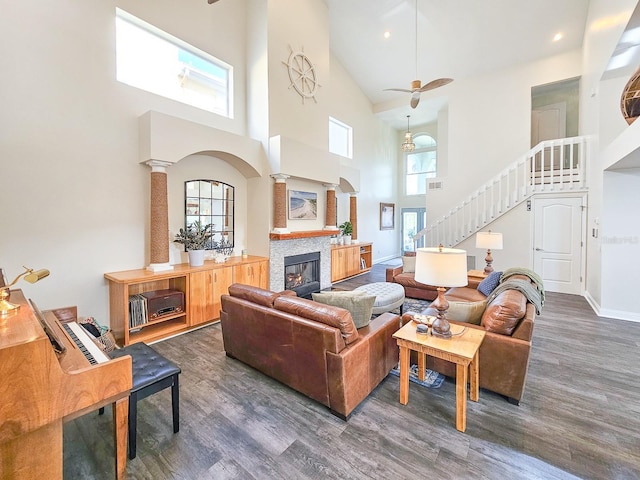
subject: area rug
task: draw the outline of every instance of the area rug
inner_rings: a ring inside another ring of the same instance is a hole
[[[415,364],[410,367],[409,380],[412,382],[427,388],[439,388],[442,384],[444,382],[445,376],[437,372],[427,369],[425,371],[425,381],[420,381],[418,377],[418,368]],[[398,368],[393,368],[390,373],[394,375],[399,377],[399,372]]]

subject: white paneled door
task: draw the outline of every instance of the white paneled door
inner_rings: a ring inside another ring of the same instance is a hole
[[[542,277],[546,291],[574,294],[581,294],[583,281],[582,276],[583,254],[583,208],[584,196],[575,197],[543,198],[534,198],[534,245],[533,260],[534,270]]]

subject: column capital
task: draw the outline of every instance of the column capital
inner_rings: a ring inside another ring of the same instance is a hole
[[[271,177],[275,179],[276,183],[286,183],[286,179],[290,178],[290,176],[289,175],[281,174],[272,174]]]
[[[323,184],[324,187],[328,190],[335,190],[337,186],[336,184]]]
[[[351,192],[349,193],[350,197],[356,197],[359,192]]]
[[[144,163],[152,168],[152,172],[157,172],[166,173],[166,167],[170,166],[173,164],[170,162],[158,160],[150,160]]]

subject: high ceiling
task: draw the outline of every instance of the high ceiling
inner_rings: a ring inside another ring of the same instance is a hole
[[[409,94],[398,92],[385,92],[385,88],[409,88],[412,80],[419,79],[424,83],[440,77],[449,77],[459,80],[581,48],[588,9],[589,0],[325,0],[329,8],[331,49],[373,104],[380,117],[398,129],[406,128],[406,115],[410,114],[412,125],[433,121],[436,113],[446,102],[447,86],[426,93],[415,110],[409,107]],[[555,43],[552,37],[560,32],[564,37]],[[384,31],[390,32],[389,39],[384,38]]]

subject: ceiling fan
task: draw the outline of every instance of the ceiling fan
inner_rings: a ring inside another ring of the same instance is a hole
[[[410,89],[394,88],[384,89],[384,91],[397,91],[411,93],[410,107],[416,108],[420,100],[420,94],[423,92],[441,87],[450,83],[454,80],[450,78],[439,78],[426,83],[423,86],[421,80],[412,80]],[[418,43],[417,37],[418,33],[418,0],[416,0],[415,5],[415,66],[416,72],[415,77],[417,77],[418,63],[417,45]]]
[[[218,1],[219,0],[208,0],[208,3],[211,4],[212,4]]]

